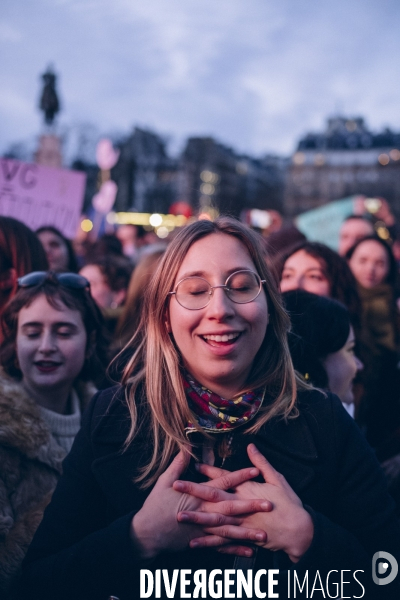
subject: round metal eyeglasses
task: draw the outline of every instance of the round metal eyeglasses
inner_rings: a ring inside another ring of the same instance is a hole
[[[239,304],[245,304],[254,301],[260,293],[265,280],[261,280],[258,274],[250,270],[240,270],[231,274],[226,280],[224,285],[211,286],[207,280],[201,277],[195,276],[186,277],[178,282],[174,290],[167,295],[175,295],[177,302],[183,307],[189,310],[199,310],[206,307],[209,303],[213,294],[214,289],[222,288],[232,302]]]

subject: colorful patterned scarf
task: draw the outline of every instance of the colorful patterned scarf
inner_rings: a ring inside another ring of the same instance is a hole
[[[210,432],[222,432],[233,429],[249,421],[256,415],[262,404],[265,394],[265,388],[252,391],[230,400],[223,398],[199,384],[189,373],[185,372],[183,379],[183,383],[188,401],[189,407],[192,412],[196,417],[197,425]],[[187,433],[196,429],[195,425],[189,421],[186,429]]]

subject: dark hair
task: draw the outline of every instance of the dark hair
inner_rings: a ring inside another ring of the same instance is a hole
[[[80,311],[87,335],[87,349],[89,353],[79,376],[82,380],[91,380],[98,384],[103,381],[106,367],[108,362],[108,346],[105,334],[103,316],[88,291],[84,289],[73,289],[60,285],[52,272],[48,272],[47,278],[42,282],[32,287],[20,288],[5,309],[1,319],[1,324],[4,340],[0,348],[0,362],[7,374],[18,379],[23,375],[18,365],[16,350],[16,341],[18,325],[18,316],[21,309],[29,306],[37,297],[44,295],[50,305],[57,310],[61,310],[61,304],[72,310]]]
[[[113,255],[110,255],[88,261],[85,266],[94,265],[98,267],[111,290],[116,291],[127,289],[128,287],[133,268],[132,264],[130,262],[126,257]]]
[[[317,242],[304,241],[291,247],[281,258],[276,266],[279,279],[281,279],[285,263],[289,257],[299,251],[303,250],[309,255],[318,260],[325,275],[330,285],[330,298],[337,300],[346,306],[349,311],[352,323],[358,330],[361,310],[361,305],[357,290],[357,285],[356,280],[349,267],[345,259],[336,252],[324,244]]]
[[[345,255],[345,259],[349,261],[357,248],[361,244],[366,241],[375,241],[379,243],[385,250],[387,254],[389,265],[389,270],[384,282],[391,285],[395,285],[397,280],[398,274],[398,270],[395,257],[391,248],[388,243],[378,236],[376,235],[369,235],[371,236],[366,236],[360,239],[349,249]]]
[[[322,363],[327,356],[340,350],[346,344],[350,331],[350,314],[344,305],[332,299],[310,293],[303,290],[294,290],[283,293],[283,300],[291,320],[291,330],[288,335],[288,341],[294,367],[300,374],[316,387],[328,388],[328,377]]]
[[[33,271],[46,271],[48,268],[48,262],[43,247],[35,233],[24,224],[18,220],[8,217],[0,216],[0,248],[3,261],[2,269],[15,269],[17,278]]]
[[[122,244],[115,234],[104,234],[97,240],[96,240],[89,250],[88,255],[88,262],[92,263],[93,261],[100,260],[105,257],[112,256],[123,257],[123,249]]]
[[[60,238],[66,247],[68,255],[68,262],[66,271],[78,273],[78,266],[74,251],[72,245],[71,241],[67,238],[56,228],[52,226],[43,226],[36,230],[36,234],[39,235],[40,233],[47,232],[53,233],[55,235]]]

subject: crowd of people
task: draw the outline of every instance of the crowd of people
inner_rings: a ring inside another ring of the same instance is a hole
[[[361,588],[357,579],[348,585],[355,597],[378,598],[400,598],[400,578],[384,587],[371,583],[371,557],[383,550],[400,559],[400,308],[399,264],[389,242],[378,236],[372,219],[353,215],[342,224],[338,253],[322,243],[309,241],[292,226],[266,238],[235,219],[198,220],[182,228],[168,243],[139,227],[127,226],[78,247],[50,224],[34,232],[17,220],[0,216],[0,595],[18,600],[137,599],[140,569],[278,569],[282,573],[364,571]],[[287,579],[279,587],[287,596]]]

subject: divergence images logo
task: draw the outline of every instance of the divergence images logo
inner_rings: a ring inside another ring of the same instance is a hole
[[[396,577],[398,573],[398,564],[396,560],[389,552],[379,551],[374,554],[372,561],[372,574],[373,582],[378,585],[386,585],[392,582]]]

